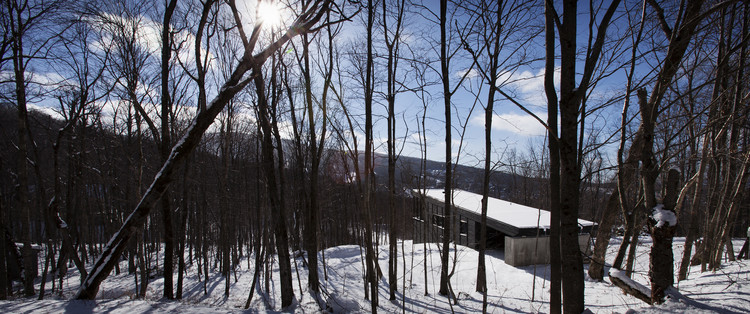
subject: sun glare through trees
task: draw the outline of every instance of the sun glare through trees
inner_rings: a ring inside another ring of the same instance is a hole
[[[662,0],[163,0],[1,0],[0,13],[0,312],[233,312],[242,311],[435,313],[472,312],[750,312],[748,265],[750,239],[750,1]]]

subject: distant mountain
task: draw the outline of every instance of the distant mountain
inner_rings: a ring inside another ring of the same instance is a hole
[[[528,189],[538,192],[546,184],[546,180],[526,177],[504,172],[496,171],[491,174],[490,185],[490,196],[524,203],[528,203],[516,198],[512,192],[517,189],[520,184],[525,182]],[[413,189],[418,188],[418,181],[420,177],[421,158],[399,156],[395,170],[396,184],[404,189]],[[484,169],[462,165],[454,165],[454,188],[478,193],[482,192]],[[445,163],[440,161],[427,160],[425,164],[425,176],[423,182],[426,188],[445,188]],[[383,187],[387,184],[388,166],[388,159],[386,154],[375,154],[374,161],[374,170],[376,174],[376,181],[379,187]],[[364,164],[364,154],[360,154],[360,164]]]

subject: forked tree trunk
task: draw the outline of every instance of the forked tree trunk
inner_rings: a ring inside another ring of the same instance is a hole
[[[674,29],[676,34],[670,37],[668,50],[663,62],[663,66],[657,76],[654,88],[648,101],[653,106],[658,108],[669,85],[676,74],[696,28],[701,19],[699,15],[703,0],[689,1],[683,11],[684,15],[680,20],[684,22]],[[602,268],[606,251],[611,235],[611,227],[617,212],[609,204],[613,204],[610,199],[597,233],[596,242],[594,252],[593,263],[590,268],[589,273],[592,278],[598,279],[602,278]],[[631,160],[631,155],[637,155],[647,134],[643,134],[640,126],[629,151],[629,155],[625,162],[626,166]],[[609,198],[619,197],[616,190]],[[630,172],[617,175],[630,176]],[[637,156],[632,161],[636,161],[642,157]],[[656,119],[656,112],[651,118]]]
[[[560,313],[562,305],[561,284],[561,266],[560,243],[560,188],[560,162],[558,138],[558,99],[554,84],[555,62],[555,26],[553,20],[554,15],[552,3],[545,2],[545,70],[544,85],[548,109],[548,122],[549,130],[548,139],[550,176],[549,180],[550,194],[550,263],[551,267],[550,276],[550,312],[554,314]]]

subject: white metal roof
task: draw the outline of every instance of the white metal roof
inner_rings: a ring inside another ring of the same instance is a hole
[[[533,228],[549,229],[550,214],[549,211],[539,209],[491,197],[488,200],[488,206],[487,217],[520,229]],[[466,211],[481,215],[481,207],[482,195],[462,190],[454,190],[453,195],[453,201],[455,206]],[[438,200],[444,200],[444,189],[427,189],[424,196]],[[596,223],[578,218],[578,223],[582,226],[592,226]]]

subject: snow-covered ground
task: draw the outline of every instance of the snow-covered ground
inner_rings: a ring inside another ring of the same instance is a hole
[[[170,312],[177,313],[232,313],[245,312],[243,307],[249,293],[253,270],[246,268],[254,263],[243,260],[235,275],[231,276],[231,288],[229,298],[224,297],[224,278],[214,271],[207,285],[208,294],[203,294],[203,283],[198,280],[194,264],[185,279],[184,299],[177,301],[162,300],[162,278],[157,278],[148,283],[149,291],[145,300],[132,300],[135,293],[133,274],[112,275],[102,285],[96,301],[69,301],[78,288],[79,278],[73,271],[65,281],[63,295],[48,296],[47,300],[39,301],[34,298],[19,298],[0,302],[0,313],[121,313],[125,314]],[[455,269],[451,282],[459,303],[451,305],[446,297],[438,295],[440,260],[437,245],[429,244],[425,252],[423,245],[405,241],[405,255],[399,255],[399,291],[396,301],[388,301],[387,278],[387,247],[380,247],[380,265],[385,275],[381,280],[379,294],[379,311],[388,313],[403,312],[431,313],[436,312],[448,313],[452,311],[462,313],[481,311],[482,295],[475,292],[477,252],[471,249],[458,246]],[[679,291],[684,297],[652,307],[633,297],[625,295],[608,281],[598,282],[586,278],[586,307],[596,313],[630,312],[713,313],[750,312],[750,263],[746,261],[725,262],[720,271],[700,273],[700,267],[692,267],[688,279],[677,284]],[[549,266],[541,265],[516,268],[506,265],[502,259],[502,252],[491,252],[487,259],[489,313],[516,312],[549,312]],[[342,246],[327,249],[325,253],[327,280],[323,281],[321,298],[327,302],[330,308],[339,312],[370,312],[370,303],[364,297],[364,290],[361,253],[358,246]],[[321,310],[309,293],[300,291],[300,286],[305,290],[307,273],[298,258],[294,281],[296,303],[290,310],[297,312],[315,313]],[[249,312],[272,312],[280,310],[280,287],[272,284],[268,293],[261,282],[257,287]],[[646,236],[639,245],[633,280],[647,285],[649,240]],[[674,251],[676,259],[681,258],[683,238],[675,240]],[[619,240],[613,238],[608,263],[613,259]],[[734,240],[735,247],[740,248],[743,240]],[[427,284],[424,271],[425,260],[427,264]],[[324,279],[324,270],[321,264],[320,273]],[[404,275],[404,261],[408,269]],[[407,290],[401,290],[404,282]],[[675,269],[680,265],[676,260]],[[122,269],[128,267],[123,262]]]

